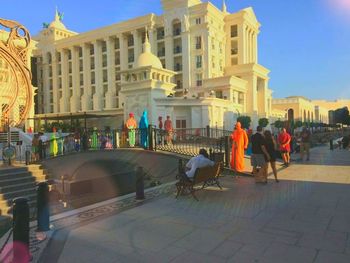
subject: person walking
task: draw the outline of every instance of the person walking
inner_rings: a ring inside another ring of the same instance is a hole
[[[305,152],[306,154],[306,161],[309,161],[310,159],[310,150],[311,134],[309,130],[304,127],[301,133],[300,138],[301,136],[300,147],[300,155],[301,161],[303,161]]]
[[[266,149],[266,141],[263,135],[261,126],[257,126],[257,132],[253,135],[251,139],[252,143],[252,149],[251,164],[253,167],[253,174],[255,178],[256,183],[267,183],[267,171],[268,163],[270,160],[270,156]]]
[[[289,166],[290,162],[290,147],[291,137],[287,132],[285,128],[284,127],[278,137],[278,142],[280,146],[280,150],[284,164],[287,168]]]
[[[170,117],[171,116],[167,116],[165,121],[164,123],[164,127],[166,134],[166,141],[167,145],[168,145],[172,144],[172,140],[171,138],[173,130],[172,120],[171,122]]]
[[[266,149],[270,157],[270,158],[269,162],[275,178],[275,180],[278,184],[279,181],[277,177],[276,160],[276,143],[271,131],[267,130],[264,133],[264,135],[266,143]],[[266,160],[267,162],[267,157]]]
[[[247,149],[248,145],[248,137],[246,132],[241,127],[241,123],[237,122],[235,126],[235,128],[231,135],[232,142],[231,163],[231,169],[238,172],[243,172],[245,167],[244,166],[244,151]]]

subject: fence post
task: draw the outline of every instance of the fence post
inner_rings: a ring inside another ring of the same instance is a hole
[[[145,199],[144,192],[144,174],[143,167],[139,166],[136,171],[136,200],[143,200]]]
[[[48,183],[46,182],[41,182],[38,184],[37,191],[37,223],[38,231],[47,231],[50,229],[49,224],[49,216],[50,218],[49,211],[49,190]]]
[[[207,137],[210,138],[210,126],[208,125],[207,124],[206,129]]]
[[[151,151],[153,151],[154,147],[153,142],[153,127],[154,126],[150,125],[148,127],[148,149]]]
[[[16,198],[13,202],[13,262],[29,262],[30,257],[29,248],[29,210],[28,199],[20,197],[21,198]]]
[[[230,165],[230,148],[229,150],[230,146],[229,148],[230,144],[230,138],[229,136],[225,136],[224,138],[225,142],[225,167],[229,167]]]

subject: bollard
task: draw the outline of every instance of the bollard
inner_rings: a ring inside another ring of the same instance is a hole
[[[28,165],[30,164],[30,151],[26,150],[25,153],[25,164]]]
[[[13,262],[29,262],[30,255],[29,252],[29,210],[28,199],[20,197],[13,200]]]
[[[148,127],[148,150],[152,151],[154,150],[153,141],[153,127],[154,126],[150,125]]]
[[[333,139],[330,139],[330,150],[334,151],[332,150],[334,150]]]
[[[49,214],[49,190],[48,183],[46,182],[40,182],[37,187],[37,227],[38,231],[48,231],[50,228],[49,223],[50,225]]]
[[[144,192],[144,174],[143,167],[138,167],[136,171],[136,200],[143,200],[145,199]]]
[[[228,136],[223,137],[226,139],[224,139],[225,141],[225,167],[230,167],[230,137]]]

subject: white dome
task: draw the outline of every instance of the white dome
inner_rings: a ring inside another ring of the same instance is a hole
[[[144,45],[144,49],[143,53],[139,56],[135,65],[136,68],[140,67],[151,66],[162,69],[163,67],[161,62],[159,58],[153,54],[151,52],[151,47],[146,33],[146,37]]]

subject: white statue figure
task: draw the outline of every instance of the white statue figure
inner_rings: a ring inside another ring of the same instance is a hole
[[[188,15],[184,15],[183,20],[183,32],[188,32],[190,28],[190,24]]]

